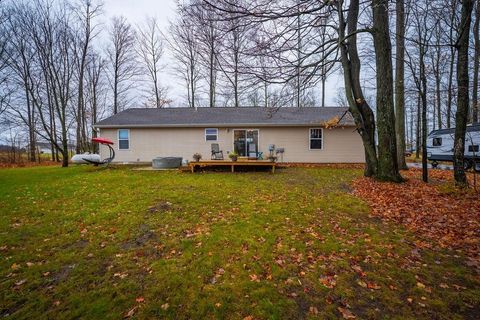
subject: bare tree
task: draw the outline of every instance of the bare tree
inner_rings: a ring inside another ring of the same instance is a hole
[[[395,37],[396,43],[396,48],[395,95],[396,138],[397,140],[397,158],[399,169],[406,169],[408,168],[405,161],[405,86],[404,82],[405,64],[404,60],[405,58],[405,7],[404,0],[396,0],[396,33]]]
[[[10,39],[3,48],[4,52],[2,61],[4,65],[9,68],[11,77],[8,78],[11,86],[15,87],[15,100],[9,109],[12,116],[18,118],[28,128],[29,160],[33,162],[36,157],[35,147],[36,143],[35,124],[36,115],[32,101],[31,90],[33,86],[32,79],[32,73],[34,69],[35,49],[32,44],[29,27],[32,23],[32,9],[24,3],[20,2],[9,5],[7,9],[9,13],[4,25],[5,29],[3,34]],[[6,88],[7,82],[7,77],[2,81]]]
[[[217,56],[218,63],[217,64],[230,85],[233,96],[233,107],[239,107],[242,89],[242,72],[241,67],[246,48],[247,34],[247,25],[234,17],[234,14],[230,14],[233,15],[222,24],[222,36],[223,40],[220,52]],[[242,1],[234,0],[231,6],[232,9]]]
[[[140,57],[144,71],[148,76],[149,89],[147,89],[147,106],[152,104],[159,109],[167,103],[166,96],[166,89],[160,85],[159,76],[159,72],[162,70],[161,61],[164,49],[160,31],[157,19],[152,17],[148,17],[143,25],[139,26],[137,29],[138,44],[137,42],[137,52]]]
[[[427,75],[426,60],[428,51],[430,47],[434,28],[429,24],[428,13],[432,9],[428,1],[422,2],[418,1],[412,4],[412,37],[408,39],[409,43],[418,50],[418,55],[413,56],[414,50],[407,51],[408,59],[408,65],[410,69],[412,78],[414,82],[419,95],[419,102],[417,112],[418,121],[417,122],[417,150],[421,145],[422,157],[422,178],[424,182],[428,182],[427,157],[427,107],[428,103],[427,96]],[[418,145],[420,140],[422,144]],[[421,135],[421,141],[419,138]]]
[[[115,114],[122,110],[128,104],[129,96],[128,97],[129,91],[134,85],[133,79],[137,74],[138,72],[136,64],[135,45],[135,32],[134,30],[124,17],[113,17],[110,30],[110,45],[108,49],[108,56],[110,67],[110,80],[113,91],[113,113]]]
[[[69,129],[68,108],[71,104],[72,100],[75,55],[76,39],[73,31],[70,27],[73,23],[72,18],[65,5],[53,7],[42,0],[37,0],[32,10],[36,15],[32,24],[28,25],[32,33],[32,39],[35,45],[36,56],[40,73],[37,82],[37,86],[29,89],[33,104],[37,109],[43,131],[36,131],[42,137],[49,140],[62,155],[62,166],[67,168],[69,155],[68,144],[68,133]],[[35,79],[31,79],[32,84]]]
[[[457,12],[458,0],[452,0],[449,6],[446,7],[448,14],[446,15],[449,19],[447,26],[449,28],[447,41],[446,42],[450,44],[450,60],[449,71],[448,75],[447,96],[446,122],[447,128],[451,128],[452,120],[452,106],[454,98],[454,87],[455,61],[457,52],[454,45],[451,45],[456,42],[455,35],[456,25],[458,25],[457,18]]]
[[[478,114],[480,106],[480,102],[478,96],[479,85],[480,63],[480,3],[478,0],[476,3],[475,17],[475,21],[473,29],[474,45],[474,53],[473,60],[474,64],[473,73],[473,78],[472,101],[472,122],[477,124],[478,120]]]
[[[7,26],[8,22],[9,14],[6,8],[2,7],[0,10],[0,116],[6,109],[12,92],[7,86],[7,82],[10,75],[10,70],[7,64],[8,59],[7,56],[7,46],[10,40],[8,36],[8,28]]]
[[[219,59],[218,55],[219,47],[221,42],[219,22],[212,16],[216,14],[214,11],[208,10],[208,7],[203,4],[201,0],[195,0],[186,8],[185,13],[190,17],[190,21],[195,25],[196,37],[199,48],[199,61],[203,71],[204,69],[202,78],[206,80],[208,87],[208,103],[209,107],[215,107],[216,103],[217,87],[218,69],[217,64]]]
[[[106,90],[105,75],[106,61],[97,53],[94,52],[89,55],[86,68],[86,82],[88,91],[86,105],[90,115],[91,123],[90,127],[92,131],[91,134],[92,138],[97,137],[97,131],[93,128],[93,124],[95,124],[99,118],[105,111]],[[91,147],[92,151],[96,153],[98,152],[98,144],[92,144]]]
[[[76,6],[79,23],[79,30],[78,41],[79,45],[78,52],[78,83],[76,116],[77,120],[76,129],[76,153],[79,153],[85,150],[86,144],[85,138],[86,132],[82,130],[85,126],[84,124],[86,120],[85,117],[84,84],[85,72],[87,61],[87,57],[91,43],[96,34],[96,26],[91,22],[101,11],[102,5],[92,3],[92,0],[79,0]]]
[[[442,35],[444,31],[440,21],[437,21],[434,25],[432,32],[433,32],[432,39],[433,44],[430,50],[430,55],[431,65],[435,86],[434,112],[434,116],[436,112],[437,125],[438,129],[443,129],[442,95],[442,79],[447,69],[448,61],[447,56],[444,51],[444,47],[442,41]],[[433,124],[435,129],[435,121]]]
[[[169,28],[170,36],[166,38],[176,60],[178,74],[181,76],[185,83],[187,88],[187,99],[189,107],[196,108],[198,100],[197,91],[199,84],[200,76],[201,78],[199,61],[200,57],[200,51],[199,44],[196,38],[196,25],[191,22],[188,13],[188,7],[180,6],[178,8],[179,16],[177,20],[171,23]]]
[[[455,43],[455,47],[458,53],[457,59],[457,82],[458,86],[457,103],[457,108],[455,121],[456,125],[455,129],[454,150],[454,175],[457,185],[464,186],[468,185],[464,167],[465,162],[464,157],[465,145],[466,127],[468,119],[469,99],[469,70],[468,57],[471,20],[471,16],[474,5],[474,0],[462,0],[461,19],[457,42]]]
[[[373,1],[368,4],[362,2],[362,6],[372,9],[373,15],[373,28],[358,28],[360,5],[358,0],[346,1],[302,1],[300,8],[288,0],[275,2],[249,1],[248,5],[233,1],[213,1],[203,0],[214,9],[224,13],[223,20],[233,20],[245,27],[259,23],[273,25],[267,30],[273,30],[273,46],[281,54],[278,63],[281,76],[287,79],[294,79],[299,63],[295,60],[291,63],[292,52],[296,52],[291,39],[297,39],[294,35],[299,25],[292,24],[300,14],[303,28],[313,30],[321,26],[327,27],[330,38],[318,46],[311,46],[311,38],[307,36],[302,46],[301,65],[305,79],[319,77],[322,65],[326,64],[327,59],[336,60],[340,58],[343,70],[347,100],[364,144],[367,164],[365,174],[382,180],[401,181],[396,158],[396,146],[393,95],[393,74],[391,60],[391,47],[389,30],[387,1]],[[377,102],[379,147],[379,156],[377,157],[375,137],[375,115],[365,99],[360,80],[360,70],[361,66],[357,46],[357,34],[370,32],[374,39],[376,62],[377,74]],[[322,23],[321,16],[336,17]]]
[[[389,28],[389,9],[387,0],[372,0],[373,20],[373,37],[375,49],[376,64],[377,76],[376,74],[377,92],[376,107],[377,111],[378,147],[378,158],[379,156],[377,177],[382,180],[395,181],[401,181],[402,179],[398,173],[397,148],[395,134],[395,123],[393,93],[393,73],[391,47]]]

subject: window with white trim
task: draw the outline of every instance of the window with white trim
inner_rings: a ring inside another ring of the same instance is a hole
[[[119,150],[128,150],[129,148],[129,130],[127,129],[119,129],[118,132],[118,142]]]
[[[309,144],[310,150],[319,150],[323,149],[323,129],[321,128],[310,128],[309,133]]]
[[[205,131],[205,140],[208,141],[217,141],[218,139],[218,129],[216,128],[206,128]]]

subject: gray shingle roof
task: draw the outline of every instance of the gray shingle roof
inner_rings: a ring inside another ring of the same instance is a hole
[[[130,127],[178,127],[235,126],[246,125],[265,126],[288,126],[319,125],[335,117],[341,118],[340,125],[345,126],[350,126],[355,125],[352,116],[347,112],[348,108],[344,107],[316,107],[294,108],[290,107],[280,108],[245,107],[233,108],[234,107],[224,108],[223,107],[209,108],[205,107],[196,109],[186,108],[136,108],[128,109],[107,118],[96,123],[95,126],[101,128]]]

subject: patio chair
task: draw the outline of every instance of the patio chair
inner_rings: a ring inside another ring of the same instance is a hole
[[[214,160],[224,160],[223,153],[223,151],[219,149],[219,144],[215,143],[212,143],[211,146],[211,159]]]

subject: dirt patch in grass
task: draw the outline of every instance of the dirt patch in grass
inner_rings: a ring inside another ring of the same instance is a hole
[[[121,248],[125,250],[134,249],[139,248],[145,246],[148,242],[153,241],[157,239],[157,237],[156,233],[151,230],[149,225],[143,224],[141,224],[137,235],[134,239],[129,240],[121,244]]]
[[[159,213],[169,211],[171,211],[174,207],[172,203],[168,201],[163,200],[159,200],[156,204],[148,208],[148,211],[151,213]]]
[[[472,189],[462,190],[456,189],[453,185],[452,172],[433,170],[429,172],[431,182],[427,184],[421,181],[421,170],[412,169],[401,174],[408,180],[401,184],[377,182],[369,178],[360,178],[353,181],[354,194],[366,200],[372,209],[372,214],[385,220],[401,223],[414,232],[421,238],[432,240],[442,248],[446,248],[456,250],[468,256],[467,264],[476,267],[480,272],[480,194]],[[434,247],[430,242],[419,241],[418,244],[429,247]]]
[[[63,246],[63,249],[84,249],[89,243],[89,241],[85,239],[80,239],[72,243],[67,244]]]
[[[76,266],[77,265],[74,264],[70,265],[66,265],[61,267],[59,271],[54,273],[51,279],[53,285],[56,285],[63,281],[65,281],[69,276],[73,270]]]

